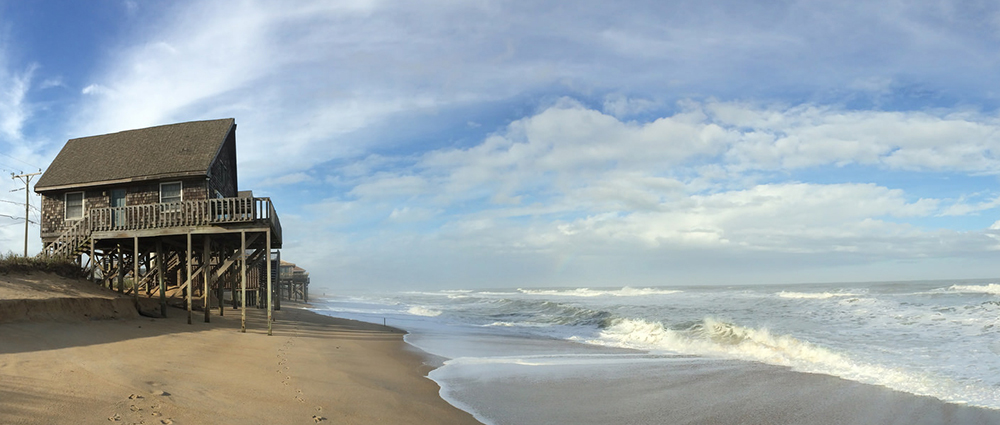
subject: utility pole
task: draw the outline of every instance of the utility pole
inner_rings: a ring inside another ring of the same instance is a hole
[[[39,172],[33,173],[23,173],[19,175],[15,175],[11,172],[12,179],[19,179],[25,183],[25,187],[24,189],[26,193],[25,206],[25,221],[24,244],[24,257],[28,257],[28,240],[29,220],[30,192],[29,185],[32,177],[42,174],[39,169]]]

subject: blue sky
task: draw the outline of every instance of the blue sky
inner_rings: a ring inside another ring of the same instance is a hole
[[[67,139],[181,121],[234,117],[237,121],[240,187],[275,200],[284,226],[284,257],[310,270],[315,286],[327,288],[459,288],[517,286],[612,286],[818,282],[995,277],[1000,269],[997,175],[1000,171],[1000,6],[990,2],[776,1],[569,2],[437,1],[415,2],[354,1],[284,2],[224,1],[154,2],[0,1],[0,172],[44,170]],[[21,252],[23,222],[0,216],[0,250]],[[21,215],[16,182],[0,180],[0,215]],[[41,249],[34,226],[29,251]]]

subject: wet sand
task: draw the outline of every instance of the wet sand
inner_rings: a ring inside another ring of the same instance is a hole
[[[816,425],[857,424],[875,425],[1000,424],[1000,411],[958,405],[829,376],[794,372],[785,368],[748,362],[677,357],[651,358],[596,366],[592,364],[534,366],[521,364],[491,365],[448,365],[431,373],[449,388],[444,394],[448,399],[475,412],[478,418],[494,425],[516,424],[520,425],[566,423],[579,424],[782,424]]]

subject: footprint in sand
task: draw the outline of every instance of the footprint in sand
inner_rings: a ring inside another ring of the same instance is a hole
[[[131,394],[129,397],[130,400],[141,399],[145,398],[144,397],[140,395],[136,394]]]
[[[324,421],[328,420],[324,417],[315,415],[312,417],[315,422],[318,423],[322,421]]]
[[[168,425],[173,424],[173,421],[171,419],[167,418],[163,419],[159,422],[162,424]]]
[[[115,414],[107,419],[110,421],[116,422],[121,420],[122,418],[120,414],[119,413],[115,413]]]

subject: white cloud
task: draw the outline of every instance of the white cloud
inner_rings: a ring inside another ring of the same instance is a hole
[[[38,66],[34,64],[30,65],[21,72],[17,72],[2,68],[5,64],[3,58],[0,58],[0,132],[10,141],[19,141],[22,137],[22,128],[31,115],[31,108],[26,99],[26,95],[30,89],[33,75]]]
[[[881,250],[882,246],[873,246],[872,241],[904,234],[919,235],[918,229],[878,220],[883,217],[901,217],[926,216],[936,210],[937,202],[933,200],[906,201],[903,192],[869,184],[862,185],[854,184],[824,185],[794,183],[773,185],[760,185],[745,190],[724,192],[708,195],[695,195],[664,205],[661,210],[591,216],[560,226],[560,232],[577,236],[590,233],[592,239],[609,239],[641,241],[651,247],[666,245],[681,248],[687,246],[704,247],[720,245],[732,245],[747,249],[786,252],[826,252],[847,247],[860,251]]]
[[[639,98],[630,98],[620,94],[613,94],[605,97],[603,108],[604,112],[618,118],[623,118],[645,112],[653,109],[658,105],[651,100]]]
[[[508,258],[533,255],[550,258],[573,254],[651,262],[666,252],[687,258],[695,264],[717,255],[739,262],[758,257],[764,262],[782,263],[786,255],[805,255],[856,264],[957,255],[997,248],[996,242],[983,231],[967,232],[923,228],[909,223],[910,219],[981,212],[998,207],[996,200],[978,203],[914,197],[904,190],[871,183],[757,182],[752,173],[825,165],[856,165],[887,168],[944,170],[959,173],[984,172],[990,169],[993,120],[976,114],[939,116],[928,113],[855,112],[823,106],[761,107],[738,103],[685,103],[681,112],[644,123],[626,122],[565,99],[550,108],[516,121],[472,147],[431,150],[414,161],[375,156],[358,163],[359,170],[344,174],[354,220],[370,223],[370,217],[388,217],[391,222],[426,221],[431,210],[442,225],[430,235],[408,234],[407,242],[436,252],[493,253]],[[902,153],[931,149],[946,157],[953,152],[963,161],[897,162]],[[701,260],[678,252],[702,252]],[[342,229],[345,217],[338,213],[335,220]],[[967,157],[978,154],[978,162]]]
[[[276,186],[293,185],[305,182],[314,182],[315,178],[306,173],[299,172],[297,173],[293,173],[264,180],[259,185],[263,187]]]
[[[81,89],[81,94],[88,95],[98,95],[109,94],[112,92],[107,88],[98,84],[91,84]]]
[[[66,86],[61,77],[52,77],[54,78],[49,78],[45,80],[39,85],[39,89],[46,89],[56,87],[66,87]]]

